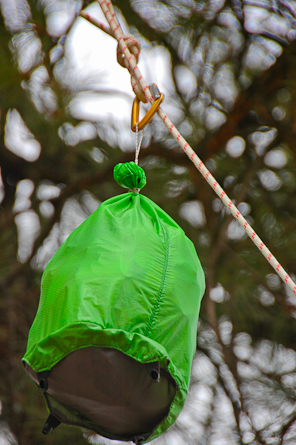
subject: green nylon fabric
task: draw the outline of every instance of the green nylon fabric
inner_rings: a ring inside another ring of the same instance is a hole
[[[181,410],[187,395],[192,361],[196,348],[196,334],[200,303],[205,287],[204,274],[192,242],[186,237],[182,229],[160,208],[146,197],[132,192],[117,196],[106,201],[72,233],[49,262],[42,277],[40,302],[37,313],[29,334],[27,350],[23,359],[37,372],[49,370],[69,353],[83,347],[93,346],[115,348],[143,363],[159,360],[162,368],[168,370],[177,383],[178,388],[168,416],[153,432],[148,441],[158,436],[173,424]]]

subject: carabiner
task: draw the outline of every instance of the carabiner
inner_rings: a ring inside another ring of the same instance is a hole
[[[138,122],[138,129],[139,131],[143,129],[150,121],[158,109],[164,99],[164,94],[160,93],[156,85],[150,85],[150,90],[154,98],[156,99],[141,121],[139,123],[138,121],[139,117],[139,107],[140,101],[136,96],[133,102],[132,110],[131,123],[131,128],[133,132],[136,132],[136,127]]]

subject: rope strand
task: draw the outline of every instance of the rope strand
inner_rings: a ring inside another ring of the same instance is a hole
[[[138,122],[136,125],[136,142],[135,159],[135,164],[139,165],[138,164],[138,160],[140,151],[143,138],[144,132],[144,128],[141,133],[140,140],[138,140]]]
[[[160,107],[157,112],[162,120],[188,157],[199,171],[223,203],[230,211],[234,217],[244,229],[247,234],[283,281],[287,284],[292,291],[296,294],[296,285],[281,265],[262,241],[227,195],[220,185],[215,179],[207,168],[192,148],[183,137],[175,126]],[[122,60],[125,66],[129,71],[133,79],[132,84],[133,90],[140,88],[144,96],[144,100],[153,104],[154,100],[149,89],[144,80],[135,61],[136,59],[131,53],[128,46],[125,41],[124,36],[118,21],[111,1],[97,0],[108,22],[113,35],[117,39],[120,52],[124,56]],[[97,25],[92,21],[93,24]]]
[[[87,13],[85,11],[81,10],[79,14],[79,16],[80,16],[88,21],[106,33],[112,37],[114,37],[110,28],[108,27],[103,23],[91,16]]]

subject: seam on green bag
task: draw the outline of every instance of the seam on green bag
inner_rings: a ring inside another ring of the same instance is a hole
[[[161,226],[164,233],[165,243],[165,261],[161,285],[157,300],[155,305],[146,330],[143,335],[148,336],[149,331],[150,331],[155,321],[162,299],[164,291],[165,283],[167,272],[168,267],[169,251],[169,237],[167,229],[164,225],[163,226],[159,220],[160,226]]]

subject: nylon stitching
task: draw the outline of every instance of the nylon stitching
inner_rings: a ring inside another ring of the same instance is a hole
[[[160,226],[161,226],[165,236],[165,265],[162,280],[161,286],[157,300],[147,328],[143,335],[148,336],[148,334],[151,329],[153,324],[154,324],[158,310],[162,300],[165,284],[168,266],[169,252],[169,238],[167,230],[165,226],[163,226],[160,222]]]

